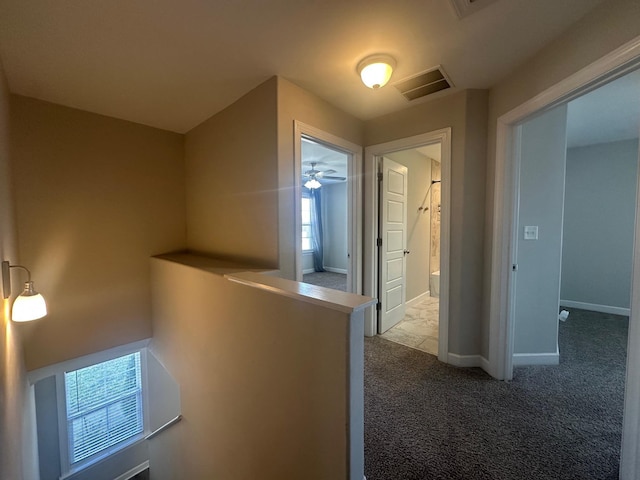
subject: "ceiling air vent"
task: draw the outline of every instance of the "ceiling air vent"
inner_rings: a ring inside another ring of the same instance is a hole
[[[403,80],[397,82],[392,85],[409,101],[412,101],[450,88],[453,86],[451,82],[440,66],[418,74]]]

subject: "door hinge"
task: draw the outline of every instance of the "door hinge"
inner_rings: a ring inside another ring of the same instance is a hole
[[[377,304],[376,302],[376,311],[381,311],[382,308],[381,303],[382,302],[378,302]]]
[[[382,238],[377,238],[376,242],[376,246],[381,247],[382,245]]]
[[[383,174],[382,172],[378,172],[377,174],[377,178],[380,183],[383,179]]]
[[[512,271],[514,271],[514,272],[518,270],[518,264],[513,264],[512,267]]]

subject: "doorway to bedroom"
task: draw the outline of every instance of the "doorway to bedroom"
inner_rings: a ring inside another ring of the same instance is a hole
[[[361,293],[361,288],[361,233],[360,183],[361,153],[362,147],[296,121],[295,127],[296,151],[296,266],[296,281],[346,292]]]

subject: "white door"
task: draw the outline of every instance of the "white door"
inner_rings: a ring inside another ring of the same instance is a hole
[[[380,285],[379,292],[380,310],[378,320],[378,327],[379,333],[383,333],[403,319],[405,314],[406,256],[409,252],[406,250],[407,210],[407,168],[383,156],[382,163],[382,179],[380,192],[381,212],[380,225],[381,229],[380,236],[381,241],[380,252]]]

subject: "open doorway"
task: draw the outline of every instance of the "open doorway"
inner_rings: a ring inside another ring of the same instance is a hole
[[[383,161],[390,160],[406,168],[407,176],[406,226],[402,230],[406,236],[406,249],[401,253],[406,262],[404,285],[405,297],[403,306],[401,297],[397,299],[397,304],[383,305],[384,311],[398,308],[400,317],[393,318],[386,314],[379,325],[383,338],[438,356],[439,334],[439,305],[441,194],[441,143],[436,143],[415,148],[389,153],[383,157]],[[381,263],[385,283],[393,279]],[[384,229],[385,207],[381,211],[383,219],[380,223]],[[381,193],[381,204],[387,202],[382,188]],[[381,235],[383,246],[385,237],[389,237],[388,233]],[[391,259],[383,262],[395,261]],[[382,252],[389,251],[383,248]]]
[[[360,208],[361,204],[360,191],[361,147],[322,131],[295,121],[296,217],[296,280],[302,282],[347,292],[360,293],[362,280],[360,271],[362,262],[361,238],[362,234]]]
[[[517,232],[514,255],[515,259],[513,311],[514,327],[513,365],[559,364],[560,360],[558,310],[565,308],[562,321],[573,308],[578,316],[583,317],[582,311],[599,312],[603,320],[613,313],[626,325],[629,315],[638,170],[638,137],[640,130],[640,71],[636,71],[524,122],[519,128],[519,158]],[[610,337],[605,331],[594,326],[593,335],[602,330],[603,341]]]
[[[301,225],[303,282],[343,291],[348,291],[349,258],[348,247],[348,213],[349,205],[347,191],[347,174],[349,155],[342,151],[323,144],[311,138],[303,136],[301,145],[302,159]]]
[[[365,221],[365,260],[364,293],[378,298],[378,305],[365,320],[366,335],[384,334],[391,340],[438,355],[441,361],[448,362],[448,314],[450,160],[450,129],[441,130],[365,148],[365,175],[369,180],[370,195],[365,199],[367,206]]]
[[[490,323],[490,371],[495,378],[509,379],[513,377],[516,319],[516,288],[523,274],[517,251],[523,246],[525,233],[531,242],[537,237],[542,238],[543,230],[535,228],[535,223],[519,222],[519,188],[522,127],[529,120],[551,113],[561,116],[568,102],[579,97],[636,69],[640,63],[640,52],[637,41],[634,46],[622,48],[606,56],[552,87],[542,94],[499,118],[497,127],[496,168],[497,183],[494,205],[494,245],[492,265],[492,289]],[[623,426],[620,467],[620,478],[636,478],[640,437],[640,412],[637,408],[637,399],[640,393],[640,381],[637,374],[640,363],[638,348],[640,337],[638,318],[635,312],[640,311],[640,295],[637,286],[640,282],[640,229],[638,201],[637,195],[633,204],[635,212],[633,231],[633,257],[631,270],[630,309],[625,387]],[[555,293],[556,299],[554,317],[551,323],[557,329],[560,288]],[[637,174],[633,180],[637,188],[640,178]],[[637,99],[637,87],[634,94]],[[605,186],[601,181],[599,187]]]

